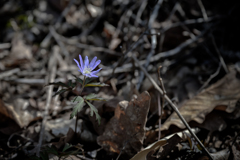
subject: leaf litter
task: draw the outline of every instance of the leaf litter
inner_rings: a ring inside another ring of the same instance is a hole
[[[238,5],[232,4],[216,3],[200,0],[194,2],[156,1],[91,1],[69,1],[51,0],[15,2],[11,0],[0,2],[0,20],[1,24],[0,41],[0,157],[7,159],[114,159],[210,159],[191,135],[186,131],[184,126],[168,103],[161,104],[158,100],[161,95],[153,89],[153,85],[134,62],[133,57],[137,58],[154,80],[158,83],[157,70],[161,64],[161,75],[168,95],[179,108],[181,114],[186,120],[209,152],[212,158],[218,160],[239,159],[239,134],[240,102],[239,65],[240,59],[239,46],[235,39],[239,39],[239,27],[236,23]],[[81,93],[85,101],[74,107],[72,100],[81,90],[83,81],[79,77],[78,67],[71,61],[79,56],[88,56],[90,60],[97,56],[102,62],[98,68],[102,68],[97,79],[86,79],[85,90]],[[74,115],[78,117],[77,132],[74,131],[75,121]],[[161,116],[158,111],[160,105],[164,106]],[[76,112],[69,118],[73,108]],[[79,84],[73,81],[74,77]],[[158,136],[161,131],[161,137]]]

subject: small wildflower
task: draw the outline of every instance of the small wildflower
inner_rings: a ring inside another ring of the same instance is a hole
[[[79,55],[80,62],[80,66],[79,63],[76,59],[73,60],[77,63],[79,70],[77,70],[83,74],[83,75],[91,78],[92,77],[99,77],[96,75],[102,68],[99,69],[95,71],[93,71],[101,62],[101,60],[96,61],[97,59],[97,57],[95,56],[90,63],[89,65],[89,61],[87,56],[86,55],[84,62],[83,61],[81,55]]]

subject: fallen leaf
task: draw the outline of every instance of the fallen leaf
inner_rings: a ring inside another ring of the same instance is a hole
[[[228,158],[230,154],[229,149],[225,149],[218,152],[210,154],[212,155],[210,156],[212,156],[214,160],[228,160]]]
[[[124,99],[121,97],[116,97],[110,100],[101,102],[100,101],[96,101],[92,104],[96,107],[101,118],[101,121],[100,126],[96,120],[95,116],[90,116],[89,114],[89,118],[93,125],[94,129],[98,134],[98,135],[102,135],[105,129],[106,125],[109,121],[114,115],[114,111],[117,106],[118,103]]]
[[[146,156],[147,156],[149,152],[158,150],[160,147],[165,145],[166,143],[167,145],[167,140],[160,140],[158,141],[153,143],[138,153],[132,158],[129,160],[146,160]]]
[[[232,152],[233,154],[234,160],[239,160],[240,158],[240,145],[237,143],[236,143],[230,148],[232,148]]]
[[[204,90],[196,96],[190,100],[185,103],[179,110],[180,112],[187,122],[194,121],[198,123],[198,124],[202,124],[204,122],[205,118],[209,113],[215,109],[218,110],[223,110],[228,113],[232,113],[235,109],[238,99],[240,99],[240,80],[236,78],[236,71],[232,71],[223,78],[205,90]],[[162,133],[163,131],[167,131],[171,125],[177,126],[177,127],[182,129],[186,127],[185,126],[178,117],[176,113],[173,113],[166,122],[162,125],[161,129]]]
[[[103,134],[97,138],[97,143],[101,146],[106,150],[111,152],[118,153],[123,149],[122,153],[131,157],[141,150],[145,133],[144,129],[146,122],[150,104],[150,97],[149,93],[145,91],[135,99],[132,99],[130,102],[126,101],[121,101],[115,110],[115,114],[108,123]]]
[[[32,56],[31,47],[26,44],[25,45],[23,33],[19,32],[17,32],[14,36],[12,40],[12,46],[11,51],[8,57],[4,62],[5,65],[9,67],[14,66],[22,66],[28,64],[25,62],[30,62],[28,61],[32,59]]]
[[[20,130],[21,123],[19,119],[19,117],[16,112],[15,112],[13,107],[8,105],[5,105],[3,101],[0,98],[0,128],[0,132],[5,133],[3,134],[9,135],[19,130]]]

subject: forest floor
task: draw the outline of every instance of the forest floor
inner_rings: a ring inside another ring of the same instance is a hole
[[[28,159],[45,160],[49,159],[118,160],[128,159],[135,160],[163,160],[167,159],[172,160],[196,159],[201,160],[235,160],[240,159],[240,49],[239,43],[240,31],[240,2],[219,0],[210,1],[204,0],[189,1],[185,0],[141,0],[137,1],[129,0],[114,0],[42,0],[38,1],[24,0],[2,0],[0,6],[0,159]],[[86,55],[90,62],[95,56],[102,62],[97,66],[102,69],[91,82],[82,75],[74,58],[80,63],[79,54],[86,63]]]

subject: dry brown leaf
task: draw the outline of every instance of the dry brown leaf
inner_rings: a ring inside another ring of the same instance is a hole
[[[214,160],[228,160],[228,158],[230,154],[229,149],[225,149],[218,152],[214,153],[211,154]]]
[[[146,122],[150,104],[150,97],[149,93],[145,91],[135,99],[132,99],[130,102],[126,101],[122,101],[120,102],[115,110],[115,114],[113,118],[111,118],[105,129],[103,135],[99,136],[97,140],[98,144],[104,148],[105,150],[110,151],[116,153],[120,153],[120,152],[124,146],[124,148],[123,153],[131,157],[137,153],[141,149],[145,133],[144,129]]]
[[[231,147],[232,149],[232,155],[233,153],[234,160],[239,160],[240,158],[240,145],[237,143],[236,143]]]
[[[194,121],[200,124],[205,120],[206,115],[207,115],[214,109],[227,111],[225,112],[230,113],[234,111],[237,102],[240,97],[240,80],[236,78],[236,71],[232,71],[220,80],[205,90],[204,90],[196,96],[190,100],[185,103],[179,110],[182,115],[186,120],[187,122]],[[182,129],[186,127],[184,125],[178,117],[176,113],[173,113],[166,122],[162,125],[161,130],[161,131],[165,131],[168,130],[171,125],[174,125]]]
[[[103,102],[97,101],[96,101],[93,103],[95,107],[96,107],[101,118],[101,122],[100,124],[97,122],[95,117],[89,115],[89,118],[93,125],[94,129],[98,134],[98,135],[102,135],[105,129],[106,125],[113,116],[114,115],[114,111],[117,106],[118,103],[123,100],[123,98],[119,96],[107,101],[101,101]]]
[[[160,140],[158,141],[153,143],[138,153],[132,158],[129,160],[146,160],[146,156],[147,156],[149,152],[158,150],[159,148],[167,143],[167,140]]]
[[[12,106],[5,105],[3,101],[0,98],[0,127],[1,125],[0,129],[0,133],[1,132],[8,135],[13,133],[19,130],[21,125],[21,123],[19,119],[19,117],[15,111],[14,110]]]

